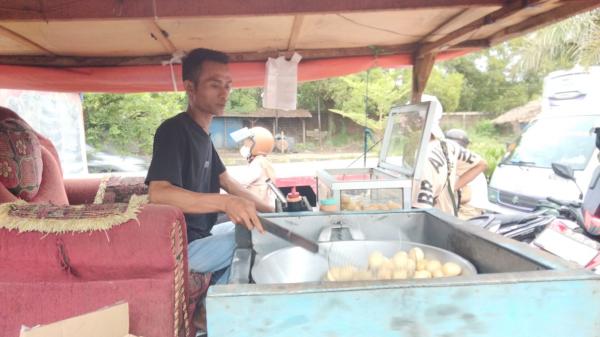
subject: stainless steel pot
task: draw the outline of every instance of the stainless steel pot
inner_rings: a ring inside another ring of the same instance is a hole
[[[379,251],[389,258],[393,256],[399,250],[407,251],[414,247],[419,247],[424,251],[426,259],[436,259],[442,262],[453,262],[462,267],[462,275],[473,275],[477,273],[475,267],[468,261],[455,253],[435,247],[419,243],[404,241],[338,241],[334,242],[319,243],[319,250],[328,252],[328,257],[312,253],[301,247],[291,247],[278,250],[268,254],[255,262],[251,272],[255,283],[263,284],[296,283],[321,281],[330,267],[339,264],[336,262],[347,262],[360,269],[366,269],[368,265],[368,256],[375,251]]]

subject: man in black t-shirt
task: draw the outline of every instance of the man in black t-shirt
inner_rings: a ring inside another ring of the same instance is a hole
[[[206,273],[225,270],[224,274],[216,278],[216,283],[225,283],[228,277],[228,267],[231,263],[235,243],[232,223],[221,224],[213,228],[218,212],[225,212],[233,223],[264,232],[257,216],[257,210],[264,212],[272,212],[274,205],[267,204],[248,191],[228,174],[213,145],[209,135],[209,127],[213,117],[222,115],[231,89],[232,80],[229,71],[227,55],[216,51],[204,49],[195,49],[187,55],[182,64],[182,75],[188,100],[188,109],[163,122],[155,133],[153,155],[146,182],[149,186],[149,198],[152,203],[167,204],[178,207],[184,212],[187,225],[189,267],[191,271]],[[219,194],[221,187],[229,194]]]

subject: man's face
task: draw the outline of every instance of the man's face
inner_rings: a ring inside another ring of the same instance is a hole
[[[186,91],[188,95],[189,104],[194,110],[198,110],[216,116],[221,116],[223,114],[231,88],[232,80],[230,74],[228,65],[211,61],[206,61],[202,64],[200,72],[195,85],[192,81],[185,81]]]

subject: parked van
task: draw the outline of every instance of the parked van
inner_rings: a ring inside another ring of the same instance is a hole
[[[582,192],[574,183],[558,176],[552,170],[552,162],[567,165],[573,169],[578,186],[585,192],[594,170],[599,165],[598,154],[595,145],[595,136],[590,130],[595,126],[600,126],[600,67],[591,67],[587,70],[581,69],[554,72],[545,77],[542,101],[542,111],[536,119],[529,123],[514,147],[498,165],[491,179],[488,190],[489,201],[502,207],[507,211],[532,211],[540,201],[550,197],[566,200],[578,200]]]

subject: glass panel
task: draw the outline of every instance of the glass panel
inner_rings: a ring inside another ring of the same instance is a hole
[[[395,178],[380,171],[370,168],[363,170],[354,170],[347,172],[339,172],[335,173],[331,172],[330,173],[335,179],[338,182],[366,181],[379,180],[390,180]]]
[[[343,211],[358,211],[362,210],[366,211],[373,210],[387,210],[402,209],[403,201],[403,188],[374,188],[372,189],[348,189],[341,191],[340,209]]]
[[[413,175],[418,153],[420,148],[421,142],[426,121],[425,114],[421,111],[417,110],[399,113],[392,113],[390,117],[393,123],[387,152],[382,155],[382,160],[389,164],[403,169],[401,170],[411,176]]]

